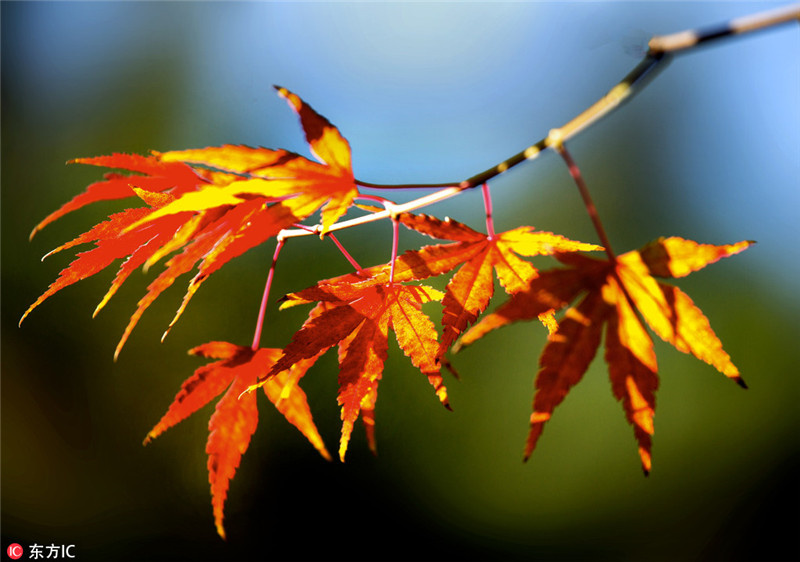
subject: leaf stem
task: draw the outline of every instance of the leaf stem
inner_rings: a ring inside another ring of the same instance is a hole
[[[580,193],[587,211],[592,221],[601,243],[604,247],[607,255],[612,263],[616,263],[616,258],[594,203],[579,168],[571,156],[565,145],[562,143],[555,146],[555,148],[567,165],[569,172],[576,184]]]
[[[331,239],[350,264],[355,268],[357,272],[361,272],[362,268],[352,256],[344,247],[335,235],[329,232],[324,235]],[[310,227],[296,222],[295,227],[311,234],[318,234],[320,228],[316,227]],[[283,240],[284,236],[279,236],[279,239]]]
[[[344,247],[336,237],[334,234],[328,233],[326,236],[330,238],[334,243],[347,260],[356,270],[359,274],[363,268],[359,264],[352,256]]]
[[[493,211],[490,191],[488,183],[482,183],[482,192],[485,209],[486,219],[486,226],[488,238],[489,241],[494,240],[495,234],[493,219]]]
[[[390,286],[394,282],[395,264],[397,257],[398,250],[399,232],[399,227],[400,223],[398,219],[397,221],[396,215],[393,214],[391,218],[393,227],[393,234],[392,249],[391,262],[389,282]]]
[[[268,299],[275,271],[278,258],[285,241],[279,237],[273,256],[272,261],[267,278],[260,306],[252,345],[252,349],[256,350],[259,348]]]

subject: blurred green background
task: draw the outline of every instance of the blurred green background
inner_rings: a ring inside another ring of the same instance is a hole
[[[508,327],[453,358],[463,380],[448,380],[454,413],[441,408],[425,380],[392,344],[377,407],[379,457],[371,457],[361,431],[355,432],[345,464],[326,462],[262,399],[260,424],[231,488],[226,508],[227,543],[215,536],[204,455],[210,406],[143,449],[141,440],[166,409],[180,385],[202,362],[184,351],[212,339],[249,344],[273,245],[251,251],[209,279],[165,342],[158,344],[188,281],[177,283],[147,312],[115,364],[113,349],[147,284],[161,269],[132,277],[96,320],[90,316],[114,275],[111,270],[65,290],[37,309],[19,329],[18,318],[72,258],[61,254],[40,263],[38,258],[122,206],[103,203],[70,215],[28,241],[33,225],[102,174],[102,170],[63,164],[73,157],[242,143],[307,152],[296,117],[270,87],[274,83],[292,89],[340,128],[352,145],[356,176],[371,182],[451,181],[466,178],[526,147],[597,100],[636,64],[648,37],[740,17],[775,3],[136,3],[2,2],[2,545],[73,544],[80,560],[414,559],[637,560],[779,560],[800,558],[798,502],[798,364],[800,165],[800,38],[796,24],[719,44],[679,58],[635,100],[570,143],[618,252],[633,249],[660,235],[676,235],[714,244],[756,239],[757,246],[679,282],[704,311],[751,388],[745,392],[706,365],[656,341],[661,373],[652,475],[643,479],[631,429],[611,394],[604,363],[599,359],[558,410],[528,464],[520,463],[543,330],[531,323]],[[588,242],[596,239],[563,164],[549,154],[493,182],[497,229],[529,224]],[[278,295],[347,271],[349,266],[328,242],[293,239],[283,252],[274,291]],[[337,449],[336,354],[328,353],[303,381],[327,447]],[[391,227],[384,223],[343,232],[340,239],[364,266],[388,260]],[[263,345],[283,347],[308,311],[300,308],[279,313],[271,306]],[[480,195],[473,193],[427,210],[483,228]],[[404,248],[425,242],[406,231]]]

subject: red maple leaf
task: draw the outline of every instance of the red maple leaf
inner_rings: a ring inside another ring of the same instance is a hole
[[[636,312],[658,336],[681,351],[693,354],[743,386],[741,377],[706,318],[687,295],[676,287],[656,280],[654,276],[677,278],[684,276],[722,258],[741,252],[753,243],[746,241],[731,245],[715,246],[672,237],[658,240],[641,249],[619,256],[614,263],[574,254],[557,254],[557,258],[570,267],[545,271],[531,281],[527,289],[517,293],[493,313],[486,316],[461,338],[460,345],[468,345],[492,330],[516,321],[533,319],[546,310],[564,308],[584,292],[582,300],[567,310],[556,331],[551,334],[541,356],[525,457],[529,457],[554,409],[580,380],[594,357],[601,340],[603,326],[606,326],[605,354],[614,395],[622,403],[628,420],[633,426],[643,468],[647,474],[651,467],[651,440],[655,407],[655,392],[658,386],[657,365],[652,342]]]
[[[255,350],[225,342],[210,342],[190,350],[191,354],[220,360],[197,369],[185,382],[168,410],[146,437],[145,444],[198,410],[224,392],[224,396],[218,402],[209,423],[209,436],[206,447],[213,510],[217,532],[224,538],[223,511],[229,485],[249,444],[258,422],[256,395],[246,391],[269,372],[282,350],[265,348]],[[331,460],[314,423],[304,393],[296,383],[311,365],[312,361],[300,361],[287,370],[277,373],[261,383],[267,397],[285,417],[303,433],[324,458]]]
[[[345,281],[321,284],[294,294],[294,298],[285,303],[284,307],[307,302],[320,301],[301,328],[296,332],[267,377],[304,360],[312,360],[334,345],[339,347],[339,392],[338,397],[343,423],[339,452],[340,460],[344,458],[355,420],[361,414],[366,430],[370,448],[375,452],[374,413],[378,384],[381,377],[388,350],[388,330],[392,329],[402,350],[429,380],[441,402],[449,407],[446,388],[443,384],[440,363],[437,357],[438,339],[434,324],[421,310],[421,304],[442,298],[442,293],[426,286],[405,286],[396,284],[360,286]]]

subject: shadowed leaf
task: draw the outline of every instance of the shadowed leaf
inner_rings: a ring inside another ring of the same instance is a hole
[[[225,391],[223,396],[218,402],[209,423],[209,435],[206,447],[213,510],[217,531],[224,539],[223,511],[229,485],[249,444],[258,422],[256,395],[247,391],[269,372],[281,353],[279,349],[264,348],[257,350],[224,342],[211,342],[192,349],[189,353],[219,360],[198,369],[184,383],[166,413],[145,438],[145,444],[198,410]],[[296,383],[314,362],[304,360],[291,368],[272,375],[261,384],[268,398],[285,417],[303,433],[325,459],[330,457],[314,424],[305,394]]]

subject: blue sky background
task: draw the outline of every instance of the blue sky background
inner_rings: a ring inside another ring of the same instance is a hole
[[[371,458],[361,437],[354,438],[346,465],[327,465],[262,403],[262,422],[232,487],[227,507],[229,544],[214,536],[203,452],[209,408],[144,449],[139,444],[197,363],[184,350],[211,339],[249,342],[271,247],[255,249],[210,280],[163,346],[157,341],[180,300],[181,286],[166,294],[146,315],[117,363],[111,361],[114,345],[150,277],[138,276],[95,321],[89,318],[112,273],[82,283],[49,300],[18,330],[16,320],[70,259],[38,257],[120,207],[103,205],[74,214],[27,241],[32,225],[101,174],[63,163],[73,157],[242,143],[307,152],[297,119],[271,85],[289,87],[339,127],[351,144],[356,176],[375,183],[462,180],[525,148],[590,105],[635,66],[650,36],[720,22],[779,3],[576,3],[2,2],[2,543],[76,543],[83,559],[245,559],[258,547],[275,559],[332,558],[350,541],[404,557],[465,558],[758,559],[766,542],[797,557],[799,545],[782,531],[797,528],[795,471],[798,457],[797,299],[800,154],[800,36],[795,24],[680,55],[639,97],[570,143],[618,252],[635,248],[658,236],[676,235],[716,244],[754,238],[757,246],[679,283],[708,316],[751,388],[743,393],[707,366],[657,342],[662,382],[657,410],[653,475],[641,478],[634,441],[599,360],[558,411],[529,464],[520,464],[536,362],[544,337],[533,325],[515,326],[454,358],[464,380],[449,382],[455,413],[441,412],[424,380],[395,352],[387,366],[378,407],[379,457]],[[498,229],[527,224],[589,242],[596,237],[559,159],[549,154],[492,182]],[[275,291],[286,292],[346,271],[347,265],[332,249],[306,239],[286,248]],[[338,439],[334,356],[330,354],[305,381],[318,424],[330,448]],[[388,259],[391,228],[383,223],[343,233],[341,239],[364,266]],[[482,207],[477,192],[426,210],[482,227]],[[264,345],[283,346],[306,311],[279,313],[272,308]],[[424,243],[409,234],[400,241],[406,248]],[[790,504],[792,520],[775,516]]]

